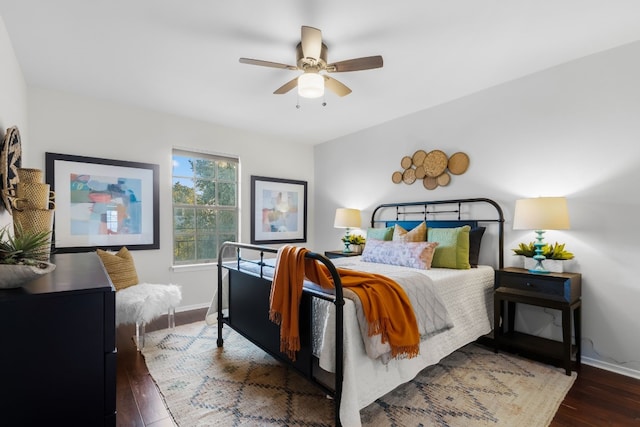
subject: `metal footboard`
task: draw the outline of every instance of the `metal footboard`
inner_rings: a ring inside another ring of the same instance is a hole
[[[324,299],[335,305],[335,340],[335,380],[333,389],[316,379],[313,374],[314,355],[303,348],[298,354],[297,360],[293,362],[281,353],[273,335],[279,334],[279,328],[268,319],[268,313],[264,318],[255,316],[256,312],[263,312],[268,309],[271,278],[265,274],[265,268],[273,268],[265,263],[265,254],[276,254],[278,250],[270,247],[234,242],[224,242],[219,249],[218,266],[217,320],[218,324],[217,347],[223,347],[222,331],[224,323],[229,326],[280,361],[290,366],[334,398],[335,410],[335,425],[340,426],[340,410],[343,376],[343,310],[344,302],[342,284],[335,266],[329,259],[319,253],[307,252],[304,257],[318,261],[327,267],[335,285],[333,292],[325,292],[308,288],[304,289],[300,311],[301,341],[310,343],[311,337],[303,337],[304,330],[310,334],[312,298]],[[223,269],[227,269],[229,276],[229,313],[225,317],[223,313]],[[235,260],[225,262],[223,255],[235,250]],[[243,270],[243,265],[248,262],[252,264],[257,271]],[[241,302],[240,306],[232,299],[235,297]]]

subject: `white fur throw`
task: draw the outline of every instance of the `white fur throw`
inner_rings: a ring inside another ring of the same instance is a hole
[[[138,322],[142,324],[146,324],[158,317],[167,313],[170,307],[176,307],[181,301],[182,296],[180,287],[172,284],[154,284],[142,283],[122,289],[116,292],[116,325]]]

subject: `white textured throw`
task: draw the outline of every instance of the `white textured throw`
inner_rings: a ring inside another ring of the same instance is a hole
[[[139,322],[145,324],[162,315],[167,313],[170,307],[176,307],[181,301],[182,296],[180,287],[172,284],[156,284],[143,283],[125,288],[116,292],[116,325]]]

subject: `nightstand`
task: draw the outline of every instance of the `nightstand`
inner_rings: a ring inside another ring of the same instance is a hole
[[[362,254],[359,252],[348,252],[346,253],[341,250],[337,250],[333,251],[325,251],[324,254],[328,259],[345,257],[358,256]]]
[[[581,273],[557,273],[541,274],[529,273],[527,269],[515,268],[505,268],[495,271],[494,300],[494,343],[496,352],[501,348],[537,355],[556,362],[560,362],[565,369],[567,375],[571,375],[572,358],[575,358],[576,369],[580,366],[581,318]],[[526,304],[558,310],[562,312],[562,341],[556,341],[515,331],[515,323],[516,303]],[[575,343],[572,346],[572,311]],[[507,302],[506,318],[504,307]],[[500,322],[501,318],[506,321]]]

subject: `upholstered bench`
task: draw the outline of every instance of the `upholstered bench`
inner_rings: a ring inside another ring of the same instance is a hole
[[[101,260],[116,289],[116,325],[135,323],[136,327],[135,341],[138,350],[144,348],[145,325],[167,312],[168,328],[172,329],[175,325],[174,316],[176,307],[182,301],[181,290],[179,286],[172,284],[161,284],[139,283],[133,259],[127,248],[123,247],[116,253],[109,252],[98,249],[97,253]]]

